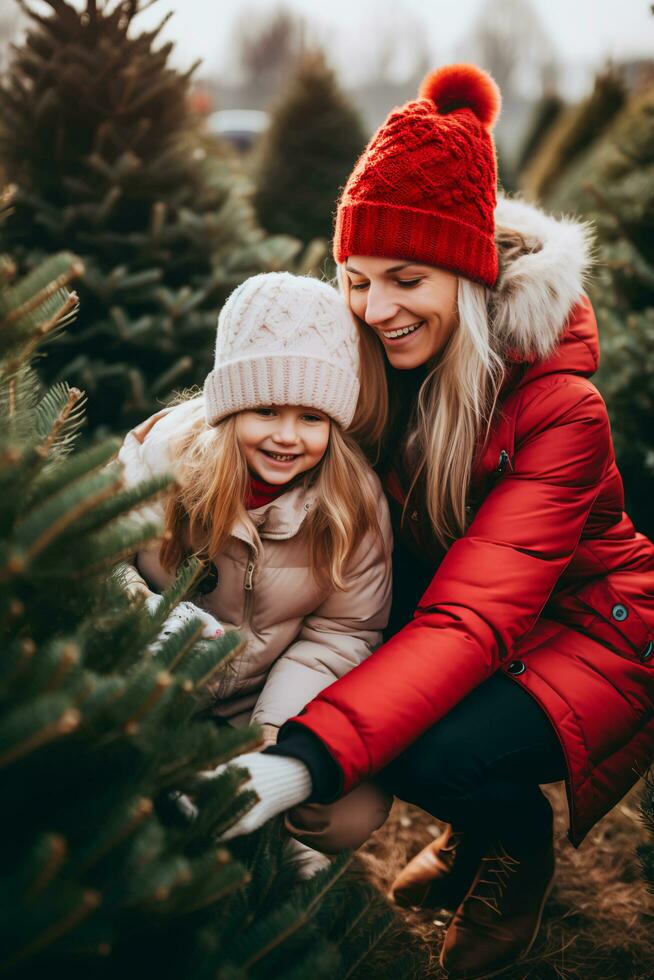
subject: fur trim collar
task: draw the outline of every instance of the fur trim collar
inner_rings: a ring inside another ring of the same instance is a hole
[[[581,298],[592,260],[593,237],[590,225],[567,218],[556,219],[524,201],[499,197],[495,213],[497,228],[517,231],[524,236],[532,250],[513,256],[507,255],[503,263],[500,251],[500,273],[497,285],[491,295],[491,305],[494,333],[499,346],[521,360],[544,358],[551,354],[565,328],[569,313]]]

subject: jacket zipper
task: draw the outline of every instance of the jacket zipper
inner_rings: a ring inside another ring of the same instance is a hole
[[[502,449],[499,455],[498,464],[494,475],[499,476],[503,475],[508,465],[510,472],[513,469],[509,454],[505,449]]]
[[[250,625],[250,621],[252,613],[253,601],[253,576],[255,569],[255,562],[251,560],[247,563],[244,584],[245,597],[244,610],[244,621],[243,625]]]

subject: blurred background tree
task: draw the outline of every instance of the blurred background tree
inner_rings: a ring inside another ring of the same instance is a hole
[[[565,103],[554,87],[545,91],[533,108],[527,129],[517,154],[516,167],[517,172],[523,174],[539,148],[546,133],[550,130],[565,108]]]
[[[553,88],[558,71],[558,66],[553,43],[534,5],[523,0],[487,0],[480,8],[476,18],[459,46],[459,56],[461,60],[473,62],[488,70],[498,84],[502,95],[502,111],[495,130],[500,180],[506,190],[515,190],[517,164],[516,153],[520,138],[528,126],[533,104],[547,91]]]
[[[551,211],[583,215],[592,221],[598,244],[596,267],[588,288],[598,319],[601,342],[601,361],[597,382],[607,402],[619,464],[625,485],[627,509],[637,528],[652,537],[654,531],[654,276],[654,78],[646,79],[629,94],[621,77],[613,69],[599,75],[593,93],[578,106],[567,111],[544,136],[522,178],[525,191],[536,197]]]
[[[172,44],[156,45],[158,35],[167,18],[153,31],[135,34],[132,23],[144,5],[143,0],[125,0],[117,4],[87,0],[81,10],[64,0],[44,0],[49,12],[25,2],[31,26],[0,88],[0,153],[8,176],[19,188],[5,235],[22,269],[32,268],[46,253],[67,246],[83,257],[86,270],[78,286],[86,314],[70,333],[54,340],[38,368],[48,382],[66,379],[88,391],[90,425],[123,430],[155,409],[174,387],[201,382],[210,367],[217,312],[229,291],[249,274],[286,267],[308,272],[300,243],[285,237],[269,238],[258,228],[245,177],[235,172],[231,163],[201,145],[186,104],[191,69],[183,74],[168,66]]]
[[[232,30],[231,53],[232,69],[238,77],[251,104],[258,105],[275,97],[287,84],[291,75],[307,51],[307,26],[305,20],[281,4],[272,9],[254,11],[246,9],[238,18]]]
[[[333,231],[333,215],[338,194],[367,140],[360,116],[339,86],[335,74],[320,50],[305,55],[273,111],[270,126],[262,141],[255,173],[256,188],[255,203],[261,224],[269,232],[288,234],[306,242],[318,237],[330,239]]]
[[[583,100],[553,115],[548,126],[546,119],[540,129],[540,140],[533,138],[520,180],[521,189],[533,199],[545,201],[567,171],[600,136],[624,105],[627,95],[626,85],[620,73],[610,66],[596,77],[592,92]]]

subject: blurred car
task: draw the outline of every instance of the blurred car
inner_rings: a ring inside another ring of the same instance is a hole
[[[217,110],[208,116],[206,122],[207,130],[211,135],[228,142],[241,152],[249,150],[260,135],[268,127],[270,119],[266,111],[243,109]]]

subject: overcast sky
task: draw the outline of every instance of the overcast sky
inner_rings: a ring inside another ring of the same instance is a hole
[[[182,69],[199,58],[204,62],[196,76],[228,76],[234,65],[233,30],[238,21],[273,14],[280,6],[293,9],[313,27],[314,38],[323,46],[347,87],[368,76],[378,54],[381,40],[391,38],[399,57],[395,73],[410,77],[414,37],[426,45],[428,58],[434,67],[458,59],[471,60],[463,44],[476,20],[492,0],[320,0],[158,0],[135,19],[135,29],[152,29],[169,10],[173,15],[160,37],[175,42],[173,62]],[[545,45],[552,50],[559,65],[566,69],[557,76],[561,92],[571,98],[580,97],[591,85],[596,70],[607,61],[654,57],[654,16],[651,12],[651,0],[512,0],[531,8],[541,25]],[[6,15],[14,0],[0,0],[0,15]],[[81,8],[87,0],[68,0]],[[523,61],[530,63],[530,54]]]
[[[316,24],[327,43],[330,55],[347,81],[355,80],[357,62],[365,52],[367,40],[380,22],[422,22],[435,66],[457,56],[462,40],[487,0],[330,0],[318,3],[313,0],[284,0],[284,6],[292,8]],[[652,57],[654,53],[654,21],[649,0],[532,0],[531,5],[538,15],[561,61],[583,69],[600,64],[608,58]],[[176,42],[175,60],[181,67],[200,57],[204,60],[203,73],[221,72],[229,58],[228,48],[232,24],[245,13],[261,10],[273,11],[279,4],[274,0],[161,0],[137,19],[143,28],[157,22],[167,10],[175,11],[164,36]],[[582,77],[582,71],[573,71],[574,78]]]

